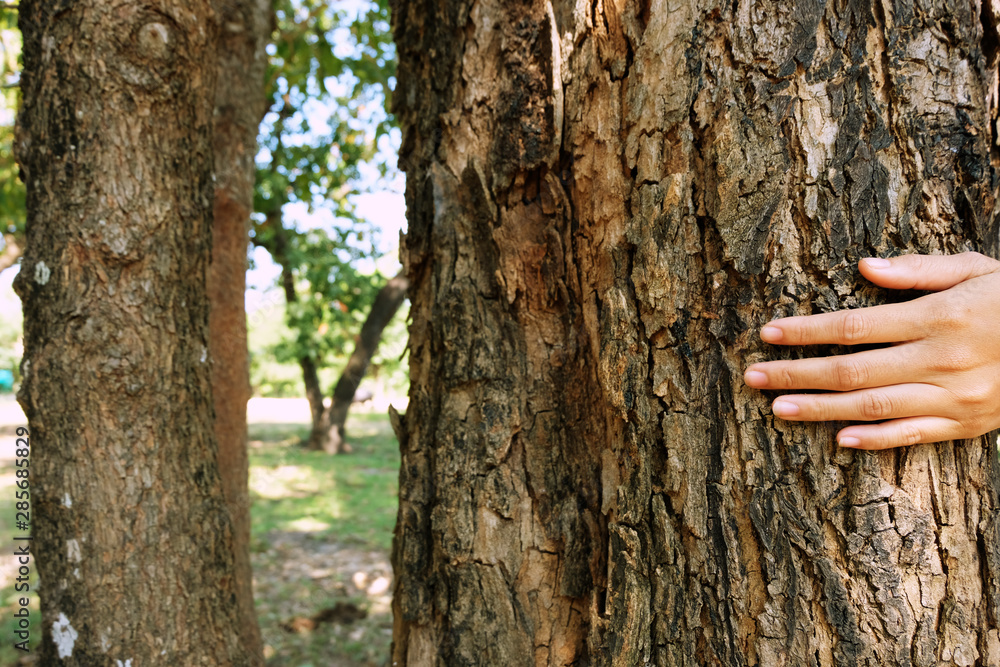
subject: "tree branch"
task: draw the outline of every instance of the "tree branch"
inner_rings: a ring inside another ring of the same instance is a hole
[[[344,426],[355,393],[378,347],[383,332],[404,301],[410,284],[402,270],[378,292],[356,342],[355,348],[334,388],[330,407],[325,410],[325,432],[313,432],[309,446],[314,449],[322,449],[333,454],[350,451],[345,440]]]

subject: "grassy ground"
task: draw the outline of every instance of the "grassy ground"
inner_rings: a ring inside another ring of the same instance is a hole
[[[391,569],[388,556],[396,514],[399,449],[386,416],[373,414],[353,415],[347,426],[354,452],[338,457],[303,450],[293,444],[308,434],[305,426],[264,424],[250,426],[252,546],[258,616],[265,641],[268,667],[351,666],[380,667],[387,664],[391,634]],[[339,607],[342,622],[322,623],[309,633],[291,633],[280,627],[295,618],[307,619],[322,611]],[[364,619],[347,622],[357,609],[368,614]]]
[[[306,451],[296,446],[309,429],[303,424],[250,424],[252,551],[255,593],[268,667],[383,667],[388,661],[391,632],[391,572],[389,552],[397,505],[398,447],[385,414],[352,414],[347,427],[354,453],[337,457]],[[15,594],[16,560],[5,546],[0,557],[0,665],[14,665],[22,654],[12,648],[13,616],[20,594]],[[14,532],[14,462],[0,457],[0,537],[7,546]],[[37,642],[41,636],[37,592],[30,593],[32,641]],[[307,631],[308,620],[324,611],[329,620]]]

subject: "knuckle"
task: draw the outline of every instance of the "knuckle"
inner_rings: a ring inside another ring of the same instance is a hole
[[[958,399],[960,403],[967,407],[976,407],[989,405],[995,401],[996,397],[990,386],[984,383],[976,383],[964,387],[958,394]]]
[[[796,387],[795,378],[789,367],[781,367],[776,374],[779,387],[783,389],[787,389]]]
[[[930,314],[931,321],[936,328],[951,331],[962,329],[969,323],[971,314],[969,306],[954,294],[951,299],[943,300],[938,300]]]
[[[864,340],[869,334],[871,330],[871,325],[868,317],[860,312],[847,312],[844,317],[841,324],[841,342],[848,344]]]
[[[911,423],[905,423],[900,426],[899,433],[900,440],[902,445],[907,446],[918,444],[923,441],[923,435],[922,431],[918,425]]]
[[[978,252],[969,251],[959,255],[963,260],[976,267],[977,273],[983,274],[997,271],[1000,265],[996,260]]]
[[[965,428],[962,437],[969,438],[976,437],[988,431],[989,429],[983,416],[978,414],[972,416],[965,420]]]
[[[948,301],[937,301],[928,314],[928,319],[936,329],[947,327],[951,324],[954,312],[952,307]]]
[[[966,251],[958,254],[956,259],[958,259],[966,263],[981,263],[988,258],[985,256],[978,252],[972,251]]]
[[[929,267],[929,262],[927,256],[919,254],[905,254],[898,257],[896,260],[898,262],[908,270],[914,273],[923,273],[927,271]]]
[[[860,410],[864,419],[871,420],[876,420],[888,418],[892,415],[893,409],[892,401],[885,394],[878,392],[867,392],[862,396]]]
[[[836,381],[839,387],[845,389],[854,389],[863,387],[867,383],[869,374],[867,369],[864,365],[845,359],[836,361],[835,370]]]
[[[961,348],[957,348],[940,353],[937,357],[933,365],[933,370],[944,373],[951,373],[967,371],[977,366],[969,350]]]

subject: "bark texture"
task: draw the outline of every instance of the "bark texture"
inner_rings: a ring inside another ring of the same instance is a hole
[[[214,122],[214,192],[212,248],[208,285],[210,311],[209,334],[218,459],[223,488],[232,514],[240,640],[248,655],[263,664],[261,637],[254,606],[250,560],[250,517],[249,510],[246,406],[251,394],[245,304],[246,274],[250,216],[253,206],[258,127],[267,107],[264,83],[267,60],[265,49],[273,25],[273,11],[268,0],[215,0],[213,4],[219,27],[218,60]]]
[[[1000,550],[997,459],[993,437],[875,453],[838,450],[834,424],[792,424],[772,419],[768,396],[744,388],[741,375],[747,364],[781,354],[828,354],[837,350],[779,351],[761,344],[756,331],[772,317],[870,305],[892,297],[860,281],[855,264],[861,256],[977,250],[997,257],[997,32],[992,3],[911,1],[457,0],[438,3],[394,0],[393,24],[400,57],[396,107],[402,124],[409,227],[403,257],[411,287],[411,404],[396,422],[402,450],[399,514],[393,556],[396,578],[393,665],[683,665],[1000,665]]]
[[[19,399],[28,417],[33,446],[31,465],[34,552],[41,582],[42,638],[39,660],[43,665],[252,665],[240,644],[233,529],[217,466],[209,356],[209,307],[206,284],[211,242],[214,84],[218,45],[214,13],[208,2],[129,3],[101,0],[84,3],[51,3],[28,0],[19,4],[19,26],[24,36],[23,107],[18,120],[16,148],[27,187],[26,253],[15,286],[25,306],[25,350]]]

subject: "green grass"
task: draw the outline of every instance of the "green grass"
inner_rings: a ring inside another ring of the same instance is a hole
[[[260,424],[250,426],[250,473],[251,517],[255,551],[259,550],[269,534],[279,532],[310,533],[317,539],[347,542],[388,552],[396,516],[399,461],[398,445],[386,415],[362,414],[350,417],[348,433],[353,453],[341,456],[305,450],[296,444],[308,434],[308,426]]]
[[[337,456],[304,450],[297,444],[309,434],[307,425],[251,424],[249,432],[252,545],[257,612],[264,640],[268,667],[351,666],[380,667],[388,662],[392,623],[389,592],[370,588],[373,582],[389,575],[388,559],[397,508],[399,457],[398,445],[386,414],[352,414],[346,427],[353,453]],[[307,634],[291,634],[280,627],[294,616],[309,617],[338,603],[349,603],[367,611],[367,618],[350,624],[322,625]]]
[[[339,456],[307,451],[296,445],[308,432],[307,425],[253,424],[249,426],[252,545],[257,612],[268,654],[267,667],[382,667],[388,661],[392,622],[386,580],[379,589],[371,584],[389,576],[388,559],[396,513],[399,460],[398,445],[385,414],[352,414],[348,422],[348,437],[354,453]],[[351,603],[368,612],[368,618],[348,624],[325,624],[306,634],[291,634],[280,627],[294,616],[309,617],[338,603]],[[23,654],[11,647],[18,594],[7,576],[0,579],[0,666],[13,666]],[[14,491],[13,464],[0,461],[0,532],[7,544],[14,533]],[[32,566],[31,617],[32,655],[42,634],[34,562]]]

